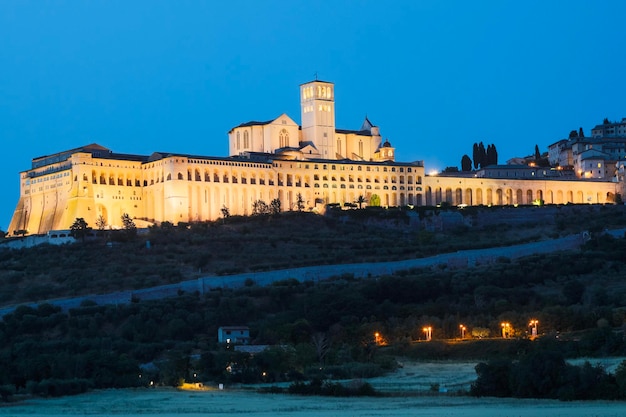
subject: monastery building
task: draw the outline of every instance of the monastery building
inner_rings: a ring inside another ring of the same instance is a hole
[[[425,176],[423,161],[397,162],[395,149],[388,140],[383,141],[379,128],[366,117],[359,130],[336,129],[334,84],[315,79],[300,86],[301,110],[301,126],[285,113],[270,121],[252,121],[240,124],[228,131],[229,157],[218,157],[154,151],[151,155],[135,155],[116,153],[100,145],[93,144],[33,159],[31,169],[20,173],[20,197],[8,230],[8,234],[42,234],[54,230],[68,229],[77,218],[83,218],[95,229],[98,219],[113,229],[122,226],[121,215],[128,214],[139,227],[167,221],[173,224],[220,219],[224,208],[232,215],[251,215],[254,202],[261,200],[268,204],[275,199],[280,199],[282,210],[296,210],[299,199],[307,210],[323,211],[328,203],[353,203],[362,196],[366,203],[377,201],[383,206],[434,205],[445,202],[455,205],[498,205],[531,204],[539,199],[547,204],[588,203],[600,204],[613,202],[619,186],[614,180],[600,179],[559,178],[550,175],[532,174],[521,167],[517,169],[505,168],[468,175],[444,176]]]

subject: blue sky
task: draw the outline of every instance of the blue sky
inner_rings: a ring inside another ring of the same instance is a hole
[[[397,149],[398,161],[424,160],[427,170],[459,165],[462,154],[471,154],[473,142],[495,143],[501,160],[532,154],[536,143],[543,149],[582,126],[586,133],[606,117],[614,121],[626,117],[624,72],[626,57],[626,2],[622,1],[321,1],[28,1],[6,0],[0,3],[0,139],[4,153],[0,184],[6,195],[0,204],[0,228],[6,231],[19,195],[19,172],[28,169],[32,158],[96,142],[117,152],[147,154],[157,150],[224,157],[227,153],[227,131],[232,127],[248,120],[270,120],[285,112],[300,123],[298,85],[315,77],[335,83],[337,128],[358,129],[366,114]]]

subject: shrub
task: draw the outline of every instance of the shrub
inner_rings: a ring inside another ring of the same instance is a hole
[[[50,396],[55,397],[59,396],[80,394],[85,392],[92,387],[92,381],[85,379],[80,379],[76,378],[74,379],[65,380],[59,379],[45,379],[38,382],[34,381],[30,381],[27,386],[28,392],[34,395],[42,396],[46,397]]]

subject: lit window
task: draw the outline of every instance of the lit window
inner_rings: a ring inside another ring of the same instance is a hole
[[[279,135],[279,146],[280,148],[287,147],[289,144],[289,137],[288,132],[284,129],[282,129]]]

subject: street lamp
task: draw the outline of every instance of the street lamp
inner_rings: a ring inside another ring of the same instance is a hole
[[[460,327],[461,335],[461,339],[464,339],[465,335],[466,328],[465,326],[461,324]]]
[[[538,334],[538,330],[537,328],[538,324],[538,320],[534,319],[533,319],[529,322],[529,326],[532,327],[532,337],[535,338],[536,338]]]
[[[510,323],[506,322],[502,322],[504,323],[501,323],[502,331],[502,336],[503,338],[507,338],[509,336],[510,330]]]
[[[429,327],[424,327],[423,330],[425,333],[426,337],[426,341],[430,341],[432,338],[432,327],[428,326]]]
[[[378,345],[380,344],[380,334],[377,332],[374,333],[375,339],[375,344]]]

